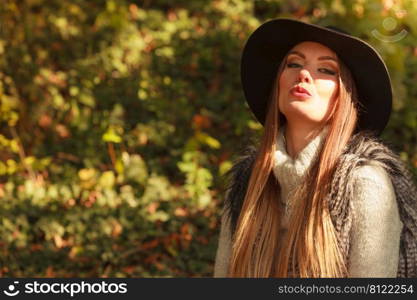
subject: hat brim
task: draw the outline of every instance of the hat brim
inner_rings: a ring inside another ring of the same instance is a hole
[[[289,50],[297,44],[304,41],[312,41],[320,43],[333,50],[348,68],[351,72],[357,88],[359,101],[362,108],[360,109],[357,130],[371,130],[378,136],[385,127],[389,119],[392,107],[392,90],[390,77],[386,66],[383,60],[375,49],[364,41],[349,35],[327,28],[291,19],[275,19],[265,23],[252,33],[245,45],[241,60],[241,79],[244,93],[250,108],[260,123],[264,124],[266,116],[266,111],[277,69]]]

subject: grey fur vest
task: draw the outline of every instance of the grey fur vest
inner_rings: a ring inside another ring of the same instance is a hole
[[[377,164],[384,168],[390,176],[394,187],[401,220],[403,224],[400,241],[400,253],[397,277],[417,277],[417,189],[413,181],[411,174],[399,158],[383,142],[369,134],[361,132],[353,136],[339,160],[333,177],[329,195],[327,199],[332,221],[338,236],[338,243],[346,261],[348,257],[350,244],[349,235],[352,223],[352,211],[350,195],[352,195],[353,179],[351,175],[356,168],[370,163]],[[230,178],[225,201],[225,213],[229,214],[231,222],[231,231],[234,232],[246,192],[252,168],[256,155],[255,147],[249,147],[235,164],[229,173]]]

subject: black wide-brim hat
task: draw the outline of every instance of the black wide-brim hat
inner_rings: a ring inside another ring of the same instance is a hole
[[[324,27],[291,19],[280,18],[264,23],[253,32],[245,44],[241,60],[241,79],[245,96],[250,108],[260,123],[264,124],[266,116],[267,105],[269,101],[273,84],[279,66],[289,50],[297,44],[304,41],[311,41],[321,43],[334,51],[351,72],[357,89],[360,104],[358,125],[355,131],[366,130],[372,130],[377,136],[381,133],[388,122],[392,107],[392,90],[390,77],[386,66],[382,58],[372,46],[358,38],[350,35],[344,31],[335,27]]]

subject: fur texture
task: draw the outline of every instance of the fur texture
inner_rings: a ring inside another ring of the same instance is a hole
[[[381,166],[389,175],[394,187],[401,220],[404,226],[401,234],[399,263],[397,277],[417,277],[417,190],[410,173],[397,155],[379,140],[366,132],[362,132],[353,136],[340,158],[336,167],[327,199],[332,221],[338,235],[338,243],[346,261],[350,258],[348,256],[350,244],[350,232],[352,224],[352,197],[354,186],[354,171],[359,167],[370,164]],[[252,146],[247,148],[243,154],[234,165],[229,174],[230,179],[226,195],[224,212],[230,217],[231,231],[234,232],[246,192],[251,172],[256,156],[256,148]]]

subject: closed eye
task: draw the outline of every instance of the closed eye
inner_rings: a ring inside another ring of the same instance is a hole
[[[287,67],[292,68],[299,67],[302,66],[296,63],[289,63],[288,62]]]
[[[323,73],[326,74],[332,75],[336,75],[337,74],[336,72],[326,68],[319,68],[318,70]],[[301,65],[297,63],[288,63],[287,66],[289,68],[294,68],[301,67]]]
[[[329,69],[325,68],[321,68],[318,70],[320,70],[324,73],[326,73],[330,75],[336,75],[336,72],[333,71]]]

